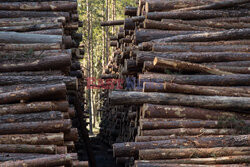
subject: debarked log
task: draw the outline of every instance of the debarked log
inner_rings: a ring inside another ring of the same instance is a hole
[[[139,153],[139,150],[148,149],[169,148],[184,148],[182,147],[189,148],[203,148],[224,147],[234,147],[241,146],[241,147],[245,146],[249,146],[250,142],[250,136],[248,135],[243,135],[241,136],[235,136],[215,137],[201,137],[185,139],[174,139],[162,141],[141,142],[139,142],[117,143],[113,145],[114,156],[117,157],[130,157],[132,156],[137,157]]]
[[[10,134],[25,134],[44,133],[52,133],[65,132],[69,131],[72,125],[71,122],[71,120],[58,120],[60,121],[54,120],[56,121],[52,121],[34,122],[14,123],[2,124],[0,124],[0,133],[1,135]]]
[[[42,134],[23,134],[5,135],[0,135],[0,144],[21,144],[38,145],[63,145],[64,143],[64,133],[46,133]]]

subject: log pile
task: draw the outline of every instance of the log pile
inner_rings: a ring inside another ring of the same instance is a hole
[[[113,59],[109,63],[103,71],[102,78],[107,80],[104,84],[109,85],[113,83],[113,88],[109,90],[104,90],[102,95],[104,102],[102,110],[102,118],[100,138],[107,144],[113,145],[113,153],[118,163],[139,167],[196,166],[248,166],[250,162],[250,133],[249,129],[250,121],[249,111],[250,107],[250,73],[249,68],[250,25],[249,0],[211,0],[207,1],[199,0],[184,1],[178,0],[138,0],[138,7],[126,7],[125,13],[128,17],[123,21],[111,21],[102,23],[102,26],[108,26],[121,25],[118,33],[110,38],[110,46],[115,48]]]
[[[78,27],[82,27],[82,23],[78,20],[77,5],[77,1],[73,0],[60,0],[35,1],[27,0],[23,1],[15,0],[0,1],[0,101],[0,166],[74,166],[83,167],[88,166],[88,160],[92,163],[93,157],[92,157],[89,143],[86,119],[88,115],[84,110],[84,98],[85,80],[80,60],[83,56],[84,52],[84,48],[79,45],[82,40],[82,34],[77,33]]]

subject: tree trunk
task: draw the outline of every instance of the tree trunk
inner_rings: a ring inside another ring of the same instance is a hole
[[[29,160],[9,161],[1,163],[0,164],[1,166],[16,167],[30,167],[34,166],[38,167],[42,167],[46,166],[47,167],[51,167],[63,165],[67,165],[71,164],[72,156],[68,154],[63,154],[65,155],[53,155],[40,158],[33,159]]]
[[[12,2],[0,3],[0,10],[11,10],[28,11],[70,11],[77,10],[77,2],[64,1],[60,2],[52,1],[50,2]]]
[[[158,67],[162,67],[165,69],[175,70],[185,72],[200,72],[200,73],[204,72],[209,74],[220,75],[227,75],[232,74],[232,73],[220,70],[215,67],[207,67],[207,66],[194,63],[184,62],[186,61],[174,60],[157,57],[155,57],[154,62],[154,66]]]
[[[63,35],[63,29],[49,29],[47,30],[33,31],[27,32],[25,33],[32,34],[38,34],[53,35]]]
[[[71,126],[72,125],[70,120],[61,120],[59,121],[53,121],[35,122],[16,123],[2,124],[0,124],[0,133],[1,135],[10,134],[23,134],[28,133],[26,134],[43,133],[52,133],[65,132],[70,130]]]
[[[136,16],[137,14],[137,7],[133,7],[127,6],[125,8],[125,15],[129,16],[133,17],[131,16]]]
[[[248,147],[219,147],[215,148],[196,148],[176,149],[158,149],[144,150],[140,150],[139,153],[139,158],[142,160],[158,160],[171,159],[190,158],[198,158],[196,157],[203,158],[216,157],[231,156],[250,155],[250,148]]]
[[[0,144],[21,144],[38,145],[63,145],[64,143],[64,134],[62,133],[47,133],[45,134],[23,134],[17,135],[19,134],[11,135],[0,135]],[[66,133],[65,136],[67,135]]]
[[[7,31],[22,32],[26,32],[24,33],[32,31],[44,30],[55,29],[62,28],[62,23],[44,23],[42,24],[27,25],[19,26],[4,27],[0,27],[0,31]],[[61,33],[60,35],[62,35]]]
[[[214,66],[212,65],[218,66],[222,66],[226,67],[224,66],[235,67],[249,67],[250,65],[250,61],[232,61],[230,62],[217,62],[205,63],[205,65],[209,65]]]
[[[62,48],[61,44],[59,43],[37,43],[33,44],[35,43],[27,44],[12,44],[0,43],[0,51],[28,51],[32,50],[35,51],[52,50],[58,50]]]
[[[76,128],[72,128],[72,130],[71,128],[69,132],[65,132],[64,135],[65,133],[64,137],[64,140],[67,141],[72,141],[77,142],[79,138],[78,133],[78,129]]]
[[[152,73],[154,74],[140,74],[139,77],[140,83],[145,82],[155,82],[159,83],[168,82],[179,84],[193,85],[206,86],[249,86],[250,80],[250,75],[236,74],[238,75],[227,75],[223,76],[215,75],[176,75],[160,74],[156,74]]]
[[[45,102],[40,102],[24,103],[12,104],[4,105],[0,105],[0,115],[15,114],[22,114],[35,113],[47,111],[56,111],[67,112],[69,107],[69,105],[68,101],[43,101]]]
[[[230,147],[245,146],[249,146],[249,135],[245,135],[241,136],[235,136],[215,137],[197,137],[199,138],[194,137],[193,139],[174,139],[162,141],[141,142],[118,143],[117,143],[113,145],[114,156],[117,157],[138,157],[139,151],[140,150],[150,149],[169,148],[205,148],[222,147],[226,147],[224,146]]]
[[[109,21],[101,22],[101,26],[110,26],[119,25],[123,25],[124,24],[124,20],[115,20],[113,21]]]
[[[191,95],[187,96],[183,94],[163,93],[153,93],[135,92],[131,92],[113,91],[109,96],[111,104],[114,105],[136,104],[152,103],[155,104],[178,105],[194,107],[198,107],[210,109],[218,109],[235,111],[248,110],[250,109],[250,98],[246,97],[229,97],[225,96],[221,97],[217,96],[201,96]]]
[[[24,100],[27,101],[38,99],[46,99],[44,98],[51,99],[66,99],[66,92],[67,92],[65,84],[57,84],[53,85],[49,85],[42,87],[36,87],[28,89],[24,89],[22,90],[4,93],[0,94],[0,104],[3,104],[16,102]]]
[[[244,29],[235,29],[222,31],[216,32],[200,33],[194,34],[180,35],[172,37],[159,39],[153,41],[161,43],[168,42],[207,42],[212,41],[229,40],[233,40],[238,39],[236,40],[243,39],[250,39],[250,28],[246,28]]]
[[[158,105],[148,104],[144,104],[141,108],[142,119],[143,118],[182,118],[189,119],[208,120],[222,120],[226,118],[229,119],[246,119],[250,120],[250,116],[240,115],[236,113],[212,110],[208,110],[199,108],[195,108],[178,106]]]

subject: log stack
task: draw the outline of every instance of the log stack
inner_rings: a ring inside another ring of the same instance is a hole
[[[176,0],[138,0],[138,7],[126,7],[125,12],[128,17],[123,21],[110,21],[101,25],[106,26],[121,25],[119,33],[112,37],[110,45],[115,48],[114,56],[105,69],[102,78],[107,79],[105,84],[117,83],[119,78],[123,84],[122,90],[117,85],[111,90],[105,90],[102,95],[105,104],[102,109],[101,140],[113,146],[113,153],[118,163],[139,167],[196,166],[248,166],[250,162],[249,144],[250,140],[249,122],[250,96],[249,48],[250,44],[250,25],[249,0],[211,0],[207,1],[199,0],[184,1]]]
[[[91,153],[88,135],[86,119],[88,115],[84,110],[84,98],[85,80],[84,75],[80,61],[83,57],[84,49],[80,44],[82,40],[82,34],[77,33],[78,27],[82,27],[82,22],[79,21],[77,10],[77,1],[73,0],[49,0],[47,1],[15,0],[0,1],[0,108],[0,166],[82,166],[88,166],[88,160],[93,164],[93,158]]]

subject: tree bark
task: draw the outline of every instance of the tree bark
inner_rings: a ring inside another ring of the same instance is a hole
[[[176,75],[160,74],[156,74],[152,73],[154,74],[140,74],[139,77],[140,83],[145,82],[155,82],[159,83],[168,82],[179,84],[193,85],[206,86],[249,86],[250,79],[250,75],[244,74],[246,75],[241,74],[220,76],[216,75]]]
[[[29,160],[9,161],[1,163],[0,164],[1,166],[16,167],[30,167],[34,166],[38,167],[42,167],[46,166],[47,167],[51,167],[63,165],[67,165],[71,164],[72,159],[71,155],[67,154],[63,154],[65,155],[53,155],[40,158],[33,159]]]
[[[63,29],[62,28],[60,29],[50,29],[46,30],[34,31],[27,32],[25,33],[32,34],[38,34],[53,35],[63,35]]]
[[[44,134],[23,134],[17,135],[19,134],[11,135],[0,135],[0,144],[21,144],[38,145],[63,145],[64,143],[64,134],[62,133],[46,133]]]
[[[27,101],[39,99],[46,99],[44,98],[51,99],[66,99],[66,92],[67,92],[65,84],[57,84],[53,85],[49,85],[42,87],[36,87],[28,89],[24,89],[22,90],[4,93],[0,94],[0,104],[3,104],[16,102],[24,100]]]
[[[51,133],[66,132],[70,130],[71,126],[72,125],[70,120],[61,120],[59,121],[53,121],[35,122],[16,123],[2,124],[0,124],[0,133],[1,135],[10,134],[23,134],[46,133]]]
[[[101,22],[101,26],[110,26],[119,25],[123,25],[124,24],[124,20],[115,20],[113,21],[107,21]]]
[[[137,14],[137,7],[133,7],[127,6],[125,8],[125,15],[130,16],[136,16]]]
[[[72,141],[77,142],[79,138],[78,133],[78,129],[76,128],[72,128],[72,130],[71,128],[69,132],[65,132],[64,135],[65,133],[64,137],[64,140],[67,141]]]
[[[212,65],[218,66],[222,66],[226,67],[224,66],[235,67],[249,67],[250,65],[250,61],[232,61],[230,62],[217,62],[205,63],[205,65],[209,65],[214,66]]]
[[[69,105],[68,101],[43,101],[45,102],[40,102],[24,103],[12,104],[4,105],[0,105],[0,115],[15,114],[22,114],[35,113],[47,111],[58,111],[67,112],[69,107]]]
[[[62,28],[62,23],[45,23],[41,24],[28,25],[18,26],[4,27],[0,27],[0,31],[10,31],[19,32],[23,32],[27,33],[25,32],[35,31],[44,30],[55,29]],[[62,35],[61,33],[60,35]]]
[[[53,1],[49,2],[10,2],[0,3],[0,10],[7,10],[12,11],[10,10],[28,11],[70,11],[77,10],[77,2],[63,1],[59,2]]]
[[[28,51],[32,50],[35,51],[52,50],[57,50],[62,49],[62,47],[60,43],[37,43],[33,44],[35,43],[27,44],[12,44],[0,43],[0,51]]]
[[[184,62],[186,61],[174,60],[157,57],[155,57],[154,62],[154,66],[158,67],[162,67],[165,69],[175,70],[185,72],[200,72],[200,73],[204,72],[209,74],[220,75],[229,75],[234,73],[232,73],[220,70],[215,67],[207,67],[206,65],[202,65],[194,63]]]
[[[141,104],[148,103],[159,104],[174,105],[178,105],[194,107],[198,107],[210,109],[218,109],[234,111],[240,111],[249,110],[250,108],[250,98],[246,97],[229,97],[225,96],[221,97],[217,96],[201,96],[191,95],[187,96],[182,94],[164,93],[155,93],[133,92],[127,92],[113,91],[109,96],[111,104],[114,105],[118,105],[123,104],[121,105],[130,104]]]
[[[159,105],[148,104],[144,104],[141,108],[142,115],[141,118],[178,118],[189,119],[208,120],[222,120],[226,118],[229,119],[248,119],[249,121],[250,117],[248,116],[242,115],[236,114],[238,113],[219,111],[213,110],[209,110],[198,108],[185,107],[179,106]]]
[[[249,146],[249,135],[244,135],[242,136],[235,136],[215,137],[200,137],[191,139],[174,139],[162,141],[141,142],[139,142],[117,143],[113,145],[113,152],[115,157],[137,157],[139,153],[139,150],[151,149],[168,148],[203,148],[224,147],[234,147],[241,146],[241,147],[245,146],[245,147]]]
[[[246,39],[250,39],[250,28],[246,28],[244,29],[235,29],[222,31],[218,32],[200,33],[195,34],[179,35],[173,37],[158,39],[153,41],[161,43],[168,42],[207,42],[212,41],[229,40],[233,40]]]
[[[156,20],[169,19],[174,19],[191,20],[197,20],[214,18],[225,17],[244,17],[249,15],[249,11],[247,10],[195,10],[193,11],[179,11],[161,12],[152,12],[146,13],[146,19]]]

